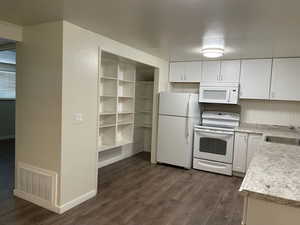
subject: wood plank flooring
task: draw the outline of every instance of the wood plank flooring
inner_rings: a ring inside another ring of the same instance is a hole
[[[0,205],[0,224],[3,225],[240,225],[242,213],[242,197],[237,193],[242,180],[235,177],[230,177],[192,170],[188,170],[162,165],[151,165],[148,153],[141,153],[137,155],[101,169],[99,172],[99,194],[94,198],[76,207],[62,215],[58,215],[20,199],[11,196],[11,194],[2,194]]]

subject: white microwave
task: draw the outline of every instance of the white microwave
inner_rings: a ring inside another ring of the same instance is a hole
[[[199,102],[202,103],[212,103],[233,104],[238,104],[239,100],[239,84],[237,83],[205,83],[201,84],[200,82],[199,95]]]

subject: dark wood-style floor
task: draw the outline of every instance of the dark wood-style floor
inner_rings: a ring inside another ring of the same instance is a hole
[[[240,225],[242,212],[242,199],[238,193],[238,189],[241,183],[241,179],[192,170],[186,170],[168,166],[160,165],[151,165],[149,162],[149,154],[142,153],[99,170],[99,194],[94,198],[74,208],[62,215],[55,214],[11,195],[12,188],[10,179],[6,179],[5,185],[1,184],[0,221],[0,225],[114,225],[234,225]],[[1,165],[1,183],[4,172],[13,172],[12,168],[4,170]],[[6,161],[1,159],[0,163]]]

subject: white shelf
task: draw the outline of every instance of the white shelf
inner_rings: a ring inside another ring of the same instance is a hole
[[[139,144],[139,149],[143,149],[145,151],[151,151],[152,129],[152,125],[153,91],[153,81],[146,81],[140,80],[142,81],[136,81],[136,98],[135,105],[136,113],[134,125],[135,125],[134,142]],[[143,76],[142,74],[138,73],[136,78],[143,79]],[[149,77],[148,75],[144,77],[144,79],[148,79]]]
[[[148,110],[150,111],[145,111],[147,110],[143,111],[139,111],[138,113],[152,114],[152,111]]]
[[[99,88],[99,102],[98,145],[97,150],[99,159],[98,163],[102,165],[107,165],[124,156],[123,149],[118,147],[133,143],[134,118],[135,102],[135,83],[136,65],[130,61],[124,61],[121,57],[105,52],[101,52],[101,61]]]
[[[101,74],[100,79],[108,80],[112,80],[117,81],[118,80],[117,76],[108,76],[102,75]]]
[[[120,82],[129,83],[135,83],[135,81],[133,80],[127,80],[119,79]]]
[[[133,114],[135,113],[131,111],[127,111],[121,112],[121,111],[117,113],[119,114]]]
[[[132,122],[120,122],[116,125],[121,126],[128,125],[132,125],[134,123]]]
[[[119,147],[129,144],[131,144],[134,142],[130,141],[123,141],[119,142],[115,143],[117,144],[111,145],[103,145],[98,147],[98,152],[102,152],[105,151]]]
[[[152,81],[136,81],[137,84],[146,85],[154,85],[154,82]]]
[[[116,112],[100,112],[100,115],[116,115],[118,113]]]
[[[142,127],[147,128],[152,128],[152,123],[144,123],[142,126]]]
[[[133,99],[135,97],[133,96],[118,96],[118,98],[126,98]]]
[[[114,123],[110,124],[103,124],[98,127],[102,128],[113,127],[117,125]]]
[[[152,102],[153,98],[151,97],[144,96],[140,96],[136,98],[146,100],[151,100]]]
[[[101,98],[117,98],[117,96],[111,95],[100,95]]]

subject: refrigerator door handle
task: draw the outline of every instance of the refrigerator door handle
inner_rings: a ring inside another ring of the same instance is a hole
[[[189,94],[187,106],[186,113],[186,124],[185,128],[186,138],[187,143],[189,143],[189,134],[190,136],[189,132],[190,130],[189,123],[189,114],[190,106],[191,94]]]

